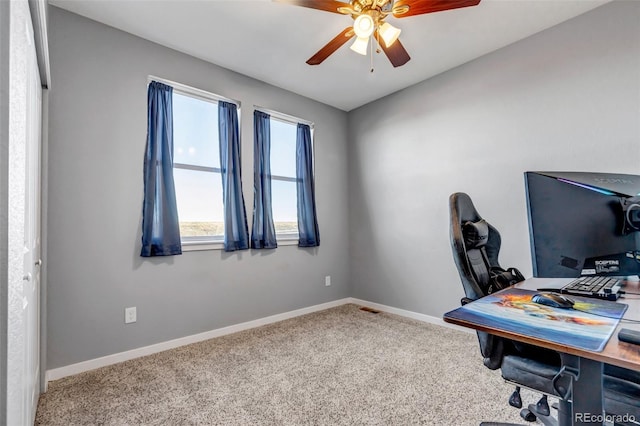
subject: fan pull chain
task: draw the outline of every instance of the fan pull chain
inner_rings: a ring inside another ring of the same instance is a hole
[[[372,73],[374,72],[373,59],[373,47],[374,41],[373,36],[371,36],[370,45],[370,61],[371,67],[370,72]]]

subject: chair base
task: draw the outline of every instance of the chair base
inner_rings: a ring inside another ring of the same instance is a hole
[[[559,400],[557,407],[558,418],[552,417],[551,415],[547,416],[537,413],[536,404],[529,404],[527,408],[530,412],[534,414],[539,422],[546,426],[563,426],[571,424],[571,403],[565,400]],[[524,426],[522,424],[491,422],[482,422],[479,426]],[[554,408],[556,408],[556,404],[554,404]]]

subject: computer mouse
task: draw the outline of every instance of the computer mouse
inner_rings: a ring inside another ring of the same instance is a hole
[[[563,308],[565,309],[572,308],[575,302],[570,298],[563,295],[556,293],[548,292],[544,292],[535,294],[532,298],[532,302],[556,308]]]

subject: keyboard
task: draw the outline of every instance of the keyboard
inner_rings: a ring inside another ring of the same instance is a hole
[[[615,277],[597,276],[582,276],[570,282],[560,289],[560,293],[564,294],[596,298],[615,301],[619,298],[621,294],[620,292],[622,284],[621,280]]]

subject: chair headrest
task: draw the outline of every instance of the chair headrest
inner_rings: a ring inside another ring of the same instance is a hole
[[[468,249],[480,248],[486,244],[488,239],[489,229],[488,223],[483,219],[475,222],[468,221],[463,224],[462,230],[465,246]]]

